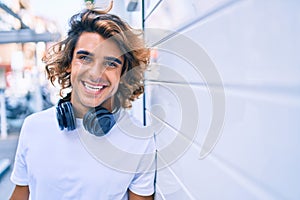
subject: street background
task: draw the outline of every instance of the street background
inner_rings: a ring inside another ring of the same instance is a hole
[[[0,160],[3,159],[9,159],[11,162],[11,167],[9,168],[4,172],[3,173],[0,178],[0,199],[2,200],[6,200],[9,198],[12,191],[14,187],[14,185],[10,180],[10,175],[12,171],[12,167],[13,163],[18,140],[18,133],[11,133],[8,137],[8,138],[4,140],[0,140]]]

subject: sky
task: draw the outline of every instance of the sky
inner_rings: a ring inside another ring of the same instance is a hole
[[[46,17],[46,18],[57,21],[57,22],[60,27],[61,31],[66,31],[68,27],[68,21],[71,16],[79,11],[84,8],[84,0],[54,0],[48,1],[34,0],[30,0],[31,5],[31,9],[34,15]]]
[[[30,1],[31,9],[34,15],[41,16],[45,17],[49,19],[54,20],[58,23],[59,29],[65,33],[68,29],[68,22],[71,16],[85,8],[85,1],[83,0],[53,0],[49,1],[35,0],[28,0]],[[109,3],[112,0],[94,0],[96,8],[97,7],[104,7],[106,8]],[[125,6],[122,4],[124,4],[123,0],[115,0],[114,6],[113,10],[119,7],[120,6]]]

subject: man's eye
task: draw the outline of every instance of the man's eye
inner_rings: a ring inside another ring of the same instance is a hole
[[[79,59],[87,63],[92,62],[92,59],[88,56],[84,55],[80,55],[82,56],[79,56]]]
[[[118,66],[115,62],[111,61],[105,61],[104,65],[107,67],[114,68],[116,68]]]

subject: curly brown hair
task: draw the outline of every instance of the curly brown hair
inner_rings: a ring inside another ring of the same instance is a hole
[[[122,76],[116,96],[120,106],[127,108],[131,107],[134,100],[144,92],[144,71],[149,63],[150,51],[146,46],[143,39],[141,30],[134,29],[116,15],[109,14],[105,11],[93,10],[88,9],[71,17],[69,24],[70,26],[67,37],[54,45],[48,50],[43,58],[43,61],[46,65],[46,69],[47,77],[54,86],[54,81],[58,81],[60,87],[60,96],[63,96],[64,89],[71,87],[70,74],[70,70],[74,50],[77,42],[80,36],[83,32],[88,32],[97,33],[106,39],[110,38],[114,40],[123,54],[124,59],[124,63],[122,67]],[[70,99],[70,94],[66,96]]]

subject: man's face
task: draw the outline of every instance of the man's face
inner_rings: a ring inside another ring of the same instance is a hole
[[[71,99],[75,112],[76,117],[82,117],[90,109],[102,104],[102,106],[109,110],[113,109],[112,101],[114,95],[117,91],[120,79],[124,59],[120,50],[116,43],[111,40],[105,40],[102,36],[96,33],[85,32],[81,34],[74,50],[71,65],[71,74],[72,94]]]

